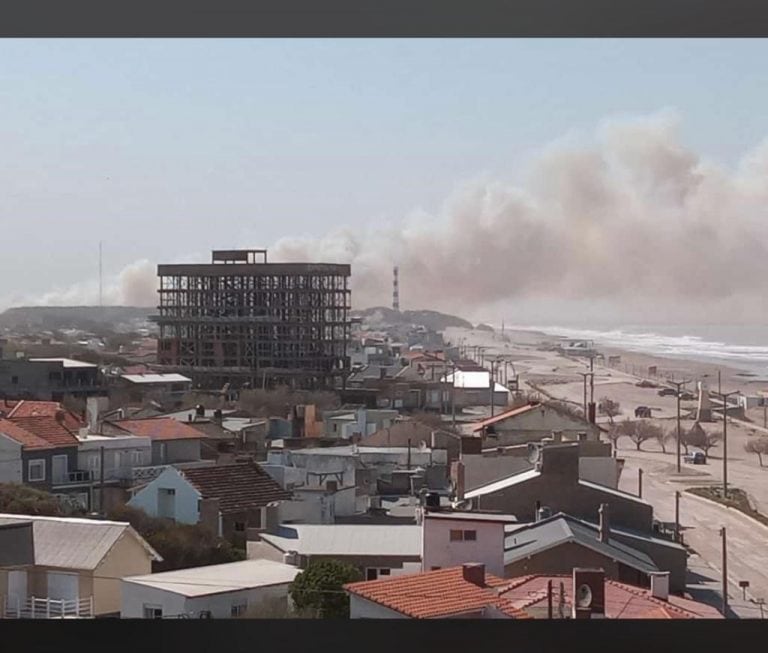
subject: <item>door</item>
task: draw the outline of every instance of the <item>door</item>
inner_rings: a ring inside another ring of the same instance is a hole
[[[175,519],[175,489],[171,488],[158,488],[158,517],[176,520]]]
[[[15,609],[21,606],[25,603],[27,596],[27,571],[23,570],[10,570],[8,573],[8,580],[7,603],[8,607]]]
[[[68,469],[68,457],[65,455],[57,455],[52,457],[52,480],[53,484],[66,482]]]
[[[79,597],[79,574],[48,572],[47,576],[48,580],[48,598],[60,600],[77,600]]]

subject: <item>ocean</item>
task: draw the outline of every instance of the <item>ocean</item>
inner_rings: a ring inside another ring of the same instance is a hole
[[[726,365],[763,376],[768,376],[768,327],[719,325],[715,326],[663,326],[633,325],[588,329],[563,326],[508,325],[510,329],[534,330],[550,335],[578,339],[592,340],[597,344],[624,350],[652,355]]]

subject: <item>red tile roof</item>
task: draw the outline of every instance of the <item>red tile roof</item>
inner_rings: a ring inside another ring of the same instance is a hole
[[[0,419],[0,433],[4,434],[22,445],[24,449],[50,449],[56,447],[44,439],[28,431],[21,426],[7,419]]]
[[[496,588],[505,585],[505,580],[489,574],[485,574],[485,583],[482,587],[465,579],[463,573],[463,568],[461,566],[421,573],[404,575],[388,579],[353,583],[344,586],[348,592],[379,604],[409,617],[418,619],[441,618],[475,612],[486,608],[493,607],[510,617],[521,619],[530,618],[527,614],[511,605],[508,601],[497,594]]]
[[[219,499],[219,511],[224,514],[238,512],[265,506],[274,501],[291,499],[292,494],[284,489],[258,465],[254,463],[239,463],[235,464],[185,469],[180,472],[201,494],[204,499]]]
[[[200,431],[185,423],[171,418],[149,418],[145,419],[135,419],[111,421],[110,424],[137,436],[148,437],[153,440],[199,439],[205,436]]]
[[[676,619],[723,618],[719,612],[710,606],[671,595],[667,601],[652,597],[649,590],[607,579],[605,579],[605,617],[615,619]],[[535,610],[539,612],[546,610],[548,581],[552,580],[555,597],[559,598],[561,582],[564,588],[566,611],[570,615],[572,596],[572,576],[562,575],[545,576],[539,575],[531,575],[509,580],[507,586],[500,590],[500,595],[516,608],[522,610]]]
[[[52,446],[77,446],[79,442],[75,434],[64,423],[60,423],[55,417],[22,417],[9,420],[31,433],[47,442]]]
[[[472,432],[478,432],[500,421],[526,413],[542,405],[538,403],[531,403],[520,407],[511,409],[495,416],[481,421],[474,424],[472,428]]]
[[[37,401],[21,400],[15,404],[7,415],[8,418],[14,420],[18,418],[39,417],[56,418],[58,413],[63,420],[64,425],[71,431],[76,431],[84,425],[83,421],[76,415],[72,412],[64,408],[62,404],[58,402],[48,401]]]

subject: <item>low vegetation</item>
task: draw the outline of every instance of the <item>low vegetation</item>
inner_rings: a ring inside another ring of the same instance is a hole
[[[165,571],[245,560],[245,551],[235,548],[228,542],[201,525],[180,524],[147,515],[143,510],[124,505],[112,510],[107,518],[117,521],[127,521],[156,550],[164,561],[153,564],[153,571]]]
[[[12,483],[1,483],[0,488],[0,513],[5,513],[56,517],[63,516],[75,516],[84,515],[85,511],[75,505],[62,503],[58,498],[47,492],[24,485]]]
[[[362,576],[356,567],[334,560],[319,560],[310,562],[306,569],[297,575],[289,590],[290,597],[296,609],[304,614],[310,614],[319,618],[349,618],[349,597],[343,589],[343,584],[362,580]]]
[[[723,497],[723,490],[721,486],[713,486],[711,487],[702,487],[688,488],[686,491],[697,496],[705,498],[723,505],[737,510],[767,526],[768,526],[768,516],[756,510],[751,504],[746,494],[743,490],[736,488],[729,488],[727,496]]]

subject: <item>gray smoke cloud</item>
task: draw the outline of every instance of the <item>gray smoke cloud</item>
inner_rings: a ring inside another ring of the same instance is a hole
[[[659,322],[684,319],[712,321],[717,314],[729,320],[759,320],[766,317],[762,287],[767,273],[768,141],[758,146],[731,171],[708,161],[680,143],[678,117],[671,110],[640,118],[603,121],[589,138],[564,138],[544,148],[531,164],[525,183],[513,184],[490,180],[473,181],[456,190],[435,215],[415,215],[399,224],[367,231],[337,230],[322,238],[296,237],[281,239],[270,250],[271,261],[315,261],[351,263],[354,307],[391,304],[392,265],[400,266],[402,307],[438,309],[464,315],[530,313],[530,319],[556,319],[558,312],[592,310],[600,314],[654,320],[648,313],[654,310]],[[125,268],[110,290],[110,301],[146,305],[156,303],[155,268],[143,260]],[[63,293],[70,298],[85,288]]]

